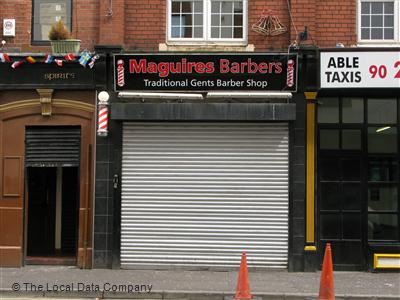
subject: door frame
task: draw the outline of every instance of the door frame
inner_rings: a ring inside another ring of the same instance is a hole
[[[27,265],[26,261],[28,256],[27,251],[28,253],[28,233],[29,227],[28,229],[29,219],[29,200],[30,202],[29,193],[29,182],[30,178],[28,168],[26,165],[24,170],[25,176],[25,180],[24,184],[25,188],[24,193],[25,194],[24,201],[24,220],[25,218],[24,227],[24,243],[23,264]],[[76,262],[77,261],[78,253],[79,222],[79,216],[78,212],[79,206],[79,199],[75,198],[76,202],[76,211],[75,218],[74,222],[76,222],[76,227],[74,231],[75,239],[75,252],[73,256]],[[76,185],[76,190],[79,191],[80,189],[80,180],[79,167],[72,167],[76,169],[77,175],[77,179],[75,183]],[[55,167],[57,176],[56,181],[56,194],[57,192],[57,183],[59,179],[59,170],[61,170],[65,167]],[[57,220],[57,213],[55,209],[55,220]],[[62,194],[62,184],[61,187],[61,191],[58,191]],[[49,261],[48,265],[51,265],[51,261]],[[35,168],[41,168],[40,166]],[[48,167],[43,167],[44,169]],[[62,221],[62,214],[61,219]]]
[[[321,183],[319,170],[321,157],[320,150],[320,129],[335,129],[340,132],[347,129],[354,129],[361,130],[361,148],[359,152],[361,163],[360,175],[361,193],[361,226],[362,252],[364,265],[360,266],[362,270],[368,270],[372,268],[373,247],[377,249],[377,244],[381,252],[394,251],[389,249],[398,246],[398,242],[388,240],[368,240],[368,221],[369,217],[368,204],[368,190],[370,183],[368,176],[368,165],[369,159],[372,155],[368,152],[368,128],[384,126],[386,124],[391,126],[397,128],[397,156],[400,150],[400,98],[396,95],[386,95],[378,96],[374,95],[368,96],[363,95],[347,96],[334,96],[330,95],[326,98],[333,98],[338,100],[338,121],[334,123],[318,123],[318,117],[315,121],[317,138],[316,149],[317,174],[315,184],[317,198],[316,207],[316,215],[319,226],[317,227],[318,248],[321,249],[319,254],[322,256],[324,241],[321,241],[320,233],[319,229],[321,224],[320,219],[321,215],[320,211],[321,195],[320,187]],[[392,99],[396,100],[397,123],[393,124],[389,122],[384,124],[368,123],[368,108],[369,100],[374,100],[376,99]],[[343,123],[342,119],[343,99],[348,97],[361,99],[363,103],[363,119],[362,123]],[[398,181],[397,185],[398,189],[398,203],[400,207],[400,158],[398,158]],[[339,150],[322,150],[325,151],[330,151],[339,157],[347,157],[338,153],[344,151],[340,148]],[[398,225],[400,227],[400,208],[397,209]],[[381,157],[388,157],[395,156],[395,154],[381,154]],[[398,237],[398,241],[400,240],[400,229],[399,230]],[[341,142],[340,140],[341,134],[339,134],[339,146]],[[344,270],[350,270],[345,267]],[[392,185],[396,185],[394,181]]]
[[[321,226],[321,202],[322,198],[321,191],[321,184],[330,180],[322,181],[320,169],[321,163],[321,159],[328,158],[337,158],[340,163],[339,171],[341,176],[339,180],[331,182],[338,184],[343,188],[343,184],[359,183],[361,195],[360,198],[360,207],[358,212],[360,217],[360,235],[359,239],[361,246],[361,252],[362,260],[361,264],[335,264],[335,269],[342,270],[362,271],[367,269],[367,252],[368,244],[366,228],[367,217],[366,204],[367,190],[365,160],[366,162],[365,151],[365,147],[366,139],[364,127],[357,124],[348,126],[344,125],[336,126],[327,125],[317,126],[316,138],[317,156],[316,195],[317,199],[316,203],[317,225],[317,233],[316,233],[320,259],[319,260],[322,264],[325,246],[328,241],[332,243],[341,242],[346,243],[346,238],[341,237],[333,239],[328,238],[322,239],[320,230]],[[324,130],[329,129],[338,131],[339,135],[339,149],[335,150],[321,150],[326,153],[321,156],[320,145],[320,129]],[[342,176],[341,160],[343,160],[359,157],[360,167],[360,176],[358,181],[343,180]],[[341,139],[343,130],[359,130],[361,137],[361,147],[360,151],[346,150],[341,149]],[[341,206],[337,209],[331,209],[337,212],[334,214],[341,216],[347,214],[355,214],[355,209],[345,209]],[[340,234],[343,235],[343,225],[342,221],[340,227],[341,231]],[[343,153],[343,151],[348,151],[348,153]],[[342,203],[342,197],[339,203]]]
[[[1,113],[0,122],[1,134],[0,138],[10,140],[8,137],[15,136],[10,142],[5,143],[1,154],[4,158],[12,155],[20,158],[20,177],[14,179],[20,182],[20,194],[7,200],[9,207],[8,211],[12,211],[21,222],[14,223],[14,219],[7,218],[8,222],[5,226],[13,226],[17,235],[14,239],[13,252],[9,254],[10,260],[3,263],[4,266],[20,267],[24,264],[26,255],[26,243],[27,235],[25,225],[27,221],[26,210],[26,200],[27,194],[25,166],[24,158],[25,154],[25,126],[81,126],[81,140],[79,176],[79,209],[78,220],[79,224],[77,266],[81,268],[91,268],[92,264],[93,242],[92,238],[93,218],[93,187],[94,183],[93,172],[93,163],[87,160],[93,159],[92,151],[95,140],[95,105],[86,102],[64,99],[52,99],[53,112],[51,116],[43,116],[40,103],[36,97],[28,100],[24,100],[21,106],[21,100],[8,103],[0,108]],[[84,92],[86,98],[90,96],[90,102],[94,102],[95,96],[93,91]],[[0,240],[0,250],[9,248],[6,243]]]

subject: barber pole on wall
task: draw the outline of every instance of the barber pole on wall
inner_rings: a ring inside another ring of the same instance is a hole
[[[98,113],[98,128],[97,132],[99,136],[107,136],[108,132],[108,109],[106,105],[103,105],[99,104]]]
[[[98,136],[104,136],[104,137],[108,135],[108,107],[109,101],[108,103],[109,98],[109,94],[105,91],[102,91],[98,93],[98,119],[97,132]]]
[[[287,63],[287,86],[289,87],[293,87],[295,82],[294,77],[294,69],[295,61],[293,59],[289,59]]]
[[[124,72],[124,61],[122,60],[118,60],[117,65],[117,84],[119,87],[123,87],[125,85]]]

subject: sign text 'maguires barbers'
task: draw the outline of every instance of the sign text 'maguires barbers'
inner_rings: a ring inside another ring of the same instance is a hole
[[[194,90],[198,91],[221,90],[296,91],[297,78],[297,56],[293,54],[249,54],[231,54],[227,55],[219,54],[146,54],[114,55],[115,85],[115,91],[130,90],[153,91]]]

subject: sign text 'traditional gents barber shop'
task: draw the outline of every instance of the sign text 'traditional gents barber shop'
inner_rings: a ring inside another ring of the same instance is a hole
[[[211,54],[130,54],[114,56],[115,86],[115,91],[129,90],[152,91],[206,91],[215,90],[250,91],[296,91],[297,81],[297,56],[293,54],[249,54],[245,53],[235,54]]]

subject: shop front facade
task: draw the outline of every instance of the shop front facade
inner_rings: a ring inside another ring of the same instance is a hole
[[[318,1],[176,0],[135,1],[131,0],[99,1],[88,7],[86,1],[23,0],[18,5],[6,2],[0,13],[2,21],[10,20],[15,32],[3,33],[0,49],[1,186],[0,265],[15,266],[50,261],[82,266],[101,268],[172,267],[207,268],[211,266],[226,268],[238,265],[241,252],[247,250],[250,264],[262,268],[286,268],[292,271],[312,271],[320,268],[325,244],[331,241],[335,268],[367,270],[383,264],[396,267],[399,252],[398,153],[398,90],[399,0]],[[92,72],[75,62],[65,62],[63,67],[44,63],[44,53],[51,53],[47,34],[53,19],[62,19],[87,52],[101,54]],[[44,232],[47,237],[42,249],[29,246],[36,237],[28,232]],[[36,215],[38,220],[51,220],[31,229],[29,223],[35,210],[49,213]],[[12,61],[23,60],[24,64],[13,70],[3,54],[11,56]],[[29,64],[23,52],[35,53],[37,63]],[[100,102],[98,91],[108,92],[109,101]],[[96,107],[101,116],[101,128],[96,128]],[[71,205],[64,207],[64,198],[76,198]],[[363,65],[361,52],[372,62]],[[48,148],[48,141],[56,145],[55,149]],[[43,200],[37,194],[50,195]],[[77,213],[63,215],[63,210]],[[334,50],[322,47],[345,47]],[[123,50],[130,55],[118,56]]]
[[[251,266],[257,268],[303,268],[304,260],[302,247],[296,254],[299,245],[294,242],[303,238],[304,217],[301,213],[304,202],[300,195],[304,189],[304,174],[298,172],[294,175],[295,164],[293,156],[299,149],[298,166],[304,170],[304,128],[295,131],[297,108],[293,99],[299,96],[297,90],[298,54],[266,53],[244,53],[170,54],[166,53],[132,54],[114,55],[114,90],[111,97],[109,135],[115,152],[112,156],[114,174],[109,173],[113,180],[114,206],[113,232],[119,234],[112,242],[112,264],[124,268],[232,268],[238,265],[242,252],[247,252]],[[299,201],[294,201],[293,185],[295,183]],[[295,150],[295,135],[300,148]]]
[[[30,264],[65,264],[88,268],[92,263],[92,242],[93,172],[95,125],[95,81],[94,70],[84,68],[77,62],[65,62],[63,67],[44,63],[44,57],[39,55],[31,58],[38,61],[34,64],[25,63],[17,68],[11,67],[12,62],[25,59],[19,55],[10,56],[11,62],[0,63],[0,125],[0,159],[1,180],[0,265],[7,267],[18,267]]]
[[[320,53],[320,88],[316,102],[317,107],[316,128],[316,154],[317,176],[315,185],[317,200],[318,237],[321,251],[324,244],[330,242],[334,251],[333,261],[336,269],[374,270],[399,268],[400,257],[399,204],[399,164],[400,72],[400,58],[398,49],[357,49],[322,49]]]

